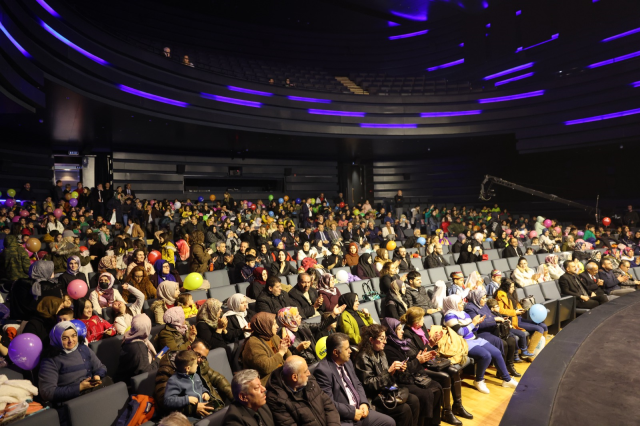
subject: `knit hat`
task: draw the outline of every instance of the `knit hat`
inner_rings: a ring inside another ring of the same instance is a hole
[[[458,279],[463,279],[464,277],[463,273],[461,272],[452,272],[451,275],[450,275],[453,280]]]
[[[491,277],[500,276],[500,277],[502,276],[502,272],[499,270],[495,269],[491,271]]]
[[[75,234],[70,230],[65,230],[63,233],[63,238],[70,237],[75,237]]]

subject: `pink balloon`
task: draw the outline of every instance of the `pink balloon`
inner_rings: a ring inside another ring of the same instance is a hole
[[[152,199],[150,202],[150,204],[152,207],[155,203],[155,200]]]
[[[29,212],[26,210],[21,210],[20,212],[20,216],[23,217],[27,217],[29,216]]]
[[[511,229],[506,229],[505,231],[507,235],[511,235],[512,231]]]
[[[76,300],[85,296],[88,291],[88,287],[86,283],[80,279],[76,279],[71,281],[68,285],[67,290],[68,294],[71,298]]]
[[[529,238],[531,238],[531,239],[535,237],[537,237],[537,232],[535,231],[531,231],[529,234]]]
[[[12,220],[12,222],[19,222],[19,221],[21,218],[21,216],[14,216]]]
[[[546,228],[550,228],[552,224],[552,221],[550,219],[546,219],[543,223],[544,227]]]
[[[63,211],[62,210],[58,208],[59,209],[55,209],[53,213],[54,213],[54,216],[58,219],[63,215]]]

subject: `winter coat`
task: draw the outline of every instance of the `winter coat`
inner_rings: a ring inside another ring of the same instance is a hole
[[[287,358],[292,355],[288,349],[283,357],[279,352],[274,352],[267,342],[261,338],[256,336],[250,336],[245,343],[241,354],[242,364],[244,369],[255,369],[260,375],[262,385],[265,387],[272,372],[282,365]],[[275,348],[279,348],[281,338],[275,334],[270,340],[270,344]]]
[[[197,272],[203,275],[208,269],[208,264],[211,259],[211,255],[208,254],[203,244],[194,244],[191,248],[191,256],[189,262],[190,272]]]
[[[355,318],[348,312],[344,311],[340,316],[337,323],[337,330],[344,333],[348,335],[350,344],[355,345],[359,344],[361,340],[360,331],[358,324]],[[365,314],[361,312],[357,312],[366,326],[372,325],[374,322],[371,315],[365,316]]]
[[[13,235],[7,235],[4,241],[4,246],[5,248],[3,253],[4,261],[4,271],[8,280],[13,281],[22,278],[28,278],[30,263],[27,251],[19,242],[17,237]]]

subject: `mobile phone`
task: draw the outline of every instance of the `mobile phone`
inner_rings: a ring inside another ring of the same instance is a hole
[[[392,386],[385,388],[390,391],[394,391],[398,389],[399,388],[395,385],[392,385]]]
[[[102,383],[102,380],[96,380],[92,379],[88,382],[92,385],[94,385]]]
[[[404,361],[403,364],[409,362],[407,361],[411,358],[407,357]]]
[[[158,358],[161,358],[167,351],[168,353],[169,348],[170,347],[166,346],[157,354]]]

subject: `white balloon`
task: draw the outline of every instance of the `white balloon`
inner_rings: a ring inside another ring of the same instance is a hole
[[[348,279],[348,275],[347,271],[341,270],[336,274],[336,280],[341,283],[347,283]]]
[[[174,204],[174,208],[177,210],[181,208],[181,203],[179,202],[175,202]]]

